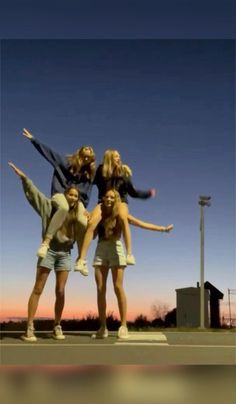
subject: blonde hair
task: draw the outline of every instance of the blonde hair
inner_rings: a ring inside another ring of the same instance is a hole
[[[121,227],[119,223],[118,216],[118,211],[120,202],[121,204],[120,194],[115,189],[111,189],[106,192],[106,193],[104,197],[105,199],[106,194],[111,191],[113,192],[115,196],[115,201],[111,212],[107,217],[106,215],[106,211],[104,206],[102,203],[102,216],[105,216],[103,220],[102,220],[104,228],[105,234],[105,238],[108,239],[112,237],[112,236],[117,237],[119,237],[121,232]]]
[[[114,162],[114,154],[119,152],[116,152],[118,151],[113,149],[109,149],[105,151],[103,159],[102,173],[103,177],[108,178],[122,176],[122,175],[127,176],[132,176],[132,172],[129,166],[121,163],[121,161],[119,165],[115,165]]]
[[[69,209],[67,216],[63,224],[60,229],[60,232],[71,240],[75,241],[76,240],[77,226],[77,222],[79,202],[80,193],[78,189],[74,186],[72,185],[65,190],[64,195],[67,195],[70,191],[71,189],[75,189],[78,193],[78,199],[72,208]]]
[[[69,155],[67,155],[67,159],[71,167],[71,170],[74,175],[83,174],[89,179],[91,180],[94,178],[96,167],[95,159],[96,159],[95,153],[92,147],[88,146],[84,146],[79,149],[73,154]],[[88,150],[90,153],[90,161],[89,163],[85,165],[84,162],[84,155]]]

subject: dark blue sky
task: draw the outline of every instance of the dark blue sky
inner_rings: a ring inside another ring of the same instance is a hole
[[[175,229],[172,234],[166,235],[132,229],[133,241],[137,264],[134,270],[127,270],[126,279],[130,302],[130,310],[140,306],[144,307],[147,314],[151,305],[157,298],[171,306],[175,306],[175,289],[179,287],[194,286],[199,279],[199,218],[198,195],[206,193],[212,196],[212,205],[206,212],[206,278],[224,293],[235,283],[234,225],[235,211],[235,142],[234,131],[235,93],[235,41],[224,40],[2,40],[2,186],[3,194],[2,201],[4,245],[3,254],[4,266],[7,276],[5,280],[6,301],[9,306],[13,280],[23,282],[22,295],[22,304],[26,304],[27,293],[33,280],[28,271],[33,271],[35,264],[35,252],[40,241],[40,221],[25,202],[17,179],[7,166],[7,161],[12,160],[30,176],[43,192],[49,195],[52,169],[21,134],[23,126],[27,128],[36,136],[61,153],[70,153],[84,144],[93,145],[100,163],[105,148],[116,148],[120,151],[123,161],[132,167],[135,187],[143,189],[154,187],[158,189],[157,198],[147,201],[130,200],[130,211],[145,220],[163,224],[174,223]],[[95,307],[94,283],[91,277],[86,287],[81,290],[83,280],[70,286],[73,294],[81,293],[84,307]],[[89,209],[95,205],[98,192],[94,189]],[[94,243],[90,253],[90,263],[95,245]],[[21,273],[17,268],[21,256]]]
[[[89,0],[85,1],[77,0],[58,1],[36,0],[2,0],[0,7],[0,37],[5,38],[113,38],[177,38],[181,39],[188,38],[235,38],[236,31],[235,16],[235,0],[167,0],[163,1],[157,0],[122,0],[118,1],[110,0]]]

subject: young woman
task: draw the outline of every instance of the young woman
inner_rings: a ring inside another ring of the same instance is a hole
[[[28,302],[28,317],[26,334],[22,336],[22,339],[28,342],[33,342],[37,341],[34,330],[33,320],[35,316],[39,301],[41,295],[51,270],[55,270],[56,284],[55,316],[53,334],[54,338],[60,340],[65,338],[62,331],[60,323],[65,301],[65,287],[70,269],[71,265],[71,253],[78,229],[78,211],[83,205],[79,200],[79,191],[75,186],[71,186],[64,191],[65,198],[68,204],[69,208],[64,222],[58,231],[51,240],[50,245],[45,257],[39,257],[37,264],[36,280]],[[48,224],[54,212],[54,208],[52,200],[48,198],[38,190],[31,180],[18,168],[11,162],[8,164],[21,179],[24,192],[27,199],[36,212],[42,217],[42,236],[44,237]],[[56,237],[60,230],[60,238]],[[63,242],[63,236],[65,239]]]
[[[97,288],[97,301],[100,324],[100,328],[97,333],[92,335],[93,338],[104,338],[108,337],[108,332],[106,324],[106,284],[109,270],[111,267],[114,289],[118,303],[121,325],[118,331],[118,336],[121,340],[129,337],[128,333],[126,317],[127,313],[127,304],[126,297],[123,286],[124,270],[127,264],[123,246],[120,240],[121,237],[122,227],[119,215],[120,195],[114,188],[105,193],[101,203],[95,208],[99,213],[99,223],[96,230],[98,234],[98,242],[95,253],[93,264],[95,271],[95,277]],[[143,222],[129,215],[129,219],[132,224],[150,230],[168,232],[173,229],[173,224],[165,227]]]
[[[54,170],[51,187],[52,203],[56,209],[54,214],[51,219],[42,243],[37,252],[38,257],[43,257],[45,256],[50,245],[51,240],[64,221],[69,209],[69,206],[64,194],[64,191],[71,185],[75,186],[79,191],[80,195],[80,199],[83,205],[78,212],[78,219],[80,226],[79,236],[77,240],[78,250],[80,250],[82,243],[84,234],[87,227],[87,216],[85,210],[89,202],[96,168],[95,165],[95,154],[92,147],[88,146],[84,146],[77,150],[74,154],[66,156],[62,156],[37,140],[27,129],[23,129],[23,136],[30,140],[33,145],[46,160],[53,166]],[[87,272],[82,270],[82,275],[87,275]]]
[[[129,266],[135,264],[135,259],[132,254],[131,243],[131,235],[128,220],[128,195],[134,198],[146,199],[155,196],[155,190],[153,189],[146,191],[135,190],[131,180],[132,173],[130,168],[126,165],[122,164],[120,154],[115,150],[106,150],[103,160],[103,164],[99,166],[96,172],[94,183],[98,188],[98,198],[100,203],[107,190],[113,188],[117,190],[120,196],[120,202],[118,205],[118,212],[122,227],[127,254],[126,262]],[[87,251],[93,236],[94,230],[99,223],[100,211],[99,205],[94,210],[92,215],[91,215],[87,230],[85,234],[81,249],[77,267],[85,271],[87,267],[86,260]]]

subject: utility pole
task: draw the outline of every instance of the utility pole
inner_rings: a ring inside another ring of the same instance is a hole
[[[210,203],[211,197],[209,196],[200,196],[199,198],[200,212],[200,328],[203,329],[205,328],[205,297],[204,278],[204,207],[206,206],[208,207],[212,204]]]

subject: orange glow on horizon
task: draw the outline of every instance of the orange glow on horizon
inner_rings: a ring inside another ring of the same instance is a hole
[[[97,308],[92,308],[88,310],[77,310],[65,309],[63,313],[62,319],[80,319],[85,318],[89,315],[97,317]],[[0,316],[1,321],[12,319],[12,320],[23,319],[27,319],[27,308],[19,308],[14,309],[14,308],[6,310],[2,310]],[[44,307],[39,308],[36,314],[35,319],[44,318],[48,318],[50,319],[54,317],[53,306],[50,311],[48,308],[42,308]],[[150,315],[141,310],[136,309],[128,310],[127,317],[127,321],[134,321],[136,317],[141,314],[146,316],[150,321],[151,319]],[[118,310],[111,310],[107,309],[107,315],[112,314],[114,317],[119,319],[119,315]]]

